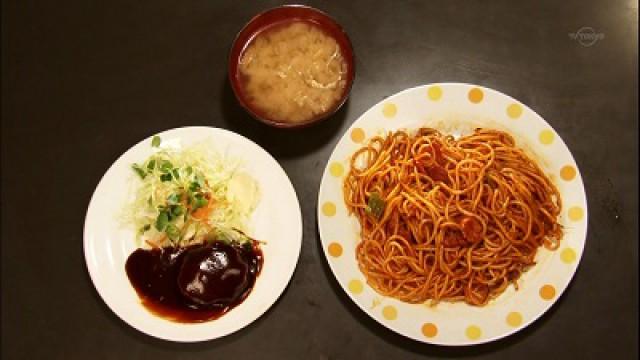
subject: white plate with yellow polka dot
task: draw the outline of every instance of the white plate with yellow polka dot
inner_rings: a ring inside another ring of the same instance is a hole
[[[323,249],[331,269],[344,290],[361,309],[380,323],[398,333],[421,342],[451,346],[479,344],[499,339],[514,333],[532,323],[549,309],[567,287],[577,268],[585,245],[587,226],[587,206],[584,188],[579,170],[568,148],[559,136],[543,118],[522,103],[500,92],[479,86],[455,83],[440,83],[411,88],[396,94],[375,105],[358,118],[340,140],[334,150],[323,174],[318,201],[318,223]],[[349,169],[349,160],[352,154],[372,136],[399,129],[411,130],[421,127],[432,127],[455,136],[471,132],[476,127],[492,128],[509,132],[516,140],[516,144],[533,156],[559,189],[564,205],[559,221],[565,229],[560,248],[554,251],[539,249],[536,258],[537,264],[521,277],[517,292],[512,285],[501,295],[483,307],[474,307],[461,302],[456,303],[442,302],[434,306],[423,304],[409,304],[379,294],[367,284],[364,276],[358,268],[355,254],[360,228],[356,218],[348,215],[343,199],[342,182]]]

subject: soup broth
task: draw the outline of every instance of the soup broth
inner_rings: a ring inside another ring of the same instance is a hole
[[[245,93],[252,106],[271,120],[290,123],[303,122],[320,116],[330,111],[343,96],[347,83],[346,75],[347,65],[337,41],[311,22],[294,21],[271,27],[258,34],[249,44],[241,57],[239,67]]]

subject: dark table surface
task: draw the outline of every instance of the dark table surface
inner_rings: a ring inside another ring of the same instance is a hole
[[[231,1],[108,1],[22,1],[2,2],[2,357],[8,359],[218,359],[249,358],[272,359],[424,358],[547,359],[633,359],[638,355],[638,164],[638,71],[638,3],[634,1],[473,1],[418,1],[412,2],[316,1],[308,3],[332,14],[349,33],[357,55],[357,78],[348,104],[329,121],[302,131],[287,132],[270,129],[250,119],[238,106],[226,78],[226,56],[231,40],[248,19],[277,2]],[[496,89],[523,101],[550,122],[572,150],[584,178],[589,202],[589,230],[584,256],[573,282],[552,310],[524,331],[495,343],[465,348],[445,348],[418,343],[391,332],[363,314],[340,289],[329,270],[320,247],[315,218],[316,197],[324,165],[340,136],[361,113],[383,98],[410,86],[442,81],[475,83]],[[89,199],[101,176],[118,156],[142,138],[163,130],[192,124],[228,128],[258,142],[280,162],[290,177],[301,202],[304,224],[303,246],[297,269],[285,293],[267,313],[242,331],[218,340],[194,344],[179,344],[156,340],[129,327],[109,310],[92,287],[85,265],[82,248],[83,222]],[[569,36],[585,26],[605,36],[588,47]]]

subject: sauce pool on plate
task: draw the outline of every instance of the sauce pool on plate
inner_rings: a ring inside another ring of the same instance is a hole
[[[258,33],[252,40],[241,55],[239,65],[241,85],[250,104],[259,113],[274,121],[286,123],[300,123],[319,117],[334,109],[346,90],[347,84],[347,63],[337,41],[311,21],[293,20],[283,23],[278,23]]]
[[[249,295],[262,268],[263,257],[256,241],[247,246],[233,245],[218,241],[212,243],[193,245],[186,247],[171,247],[148,249],[137,249],[128,257],[125,267],[128,278],[141,299],[143,305],[151,312],[163,318],[177,322],[188,323],[202,322],[217,319],[239,304]]]

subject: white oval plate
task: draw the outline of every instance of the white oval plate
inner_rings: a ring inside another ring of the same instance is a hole
[[[158,134],[162,140],[162,146],[181,147],[195,142],[208,141],[220,152],[241,161],[244,170],[257,180],[262,195],[250,223],[250,235],[267,243],[262,246],[264,257],[264,265],[253,290],[243,302],[218,319],[204,323],[188,324],[172,322],[153,315],[143,307],[125,272],[125,260],[137,247],[134,230],[123,228],[117,218],[125,203],[130,200],[131,163],[143,161],[152,154],[151,138],[145,139],[128,150],[108,169],[95,190],[86,214],[84,234],[84,254],[89,273],[98,292],[105,302],[120,318],[133,327],[149,335],[170,341],[193,342],[214,339],[235,332],[257,319],[274,303],[284,290],[294,272],[301,248],[302,234],[301,212],[295,191],[288,177],[278,163],[262,148],[248,139],[227,130],[207,127],[187,127],[169,130]]]
[[[331,269],[342,287],[356,304],[371,317],[397,333],[422,342],[444,345],[468,345],[489,342],[509,335],[527,326],[549,309],[566,288],[577,268],[585,244],[587,225],[587,206],[583,183],[575,161],[563,141],[547,122],[527,106],[508,96],[491,89],[467,84],[443,83],[416,87],[398,93],[373,106],[356,121],[339,141],[331,156],[323,175],[319,193],[318,208],[319,230],[324,251]],[[485,127],[505,130],[514,135],[517,144],[533,156],[558,187],[563,201],[563,211],[559,219],[565,230],[560,248],[555,251],[540,249],[536,257],[537,265],[524,274],[519,283],[521,287],[517,292],[512,286],[498,298],[483,307],[475,307],[460,303],[441,303],[434,307],[421,304],[409,304],[379,294],[366,284],[366,280],[358,268],[355,256],[355,247],[359,240],[359,223],[353,216],[348,216],[343,199],[342,182],[349,169],[349,158],[370,136],[396,129],[415,129],[422,126],[433,127],[445,132],[456,134],[471,132],[474,127]]]

